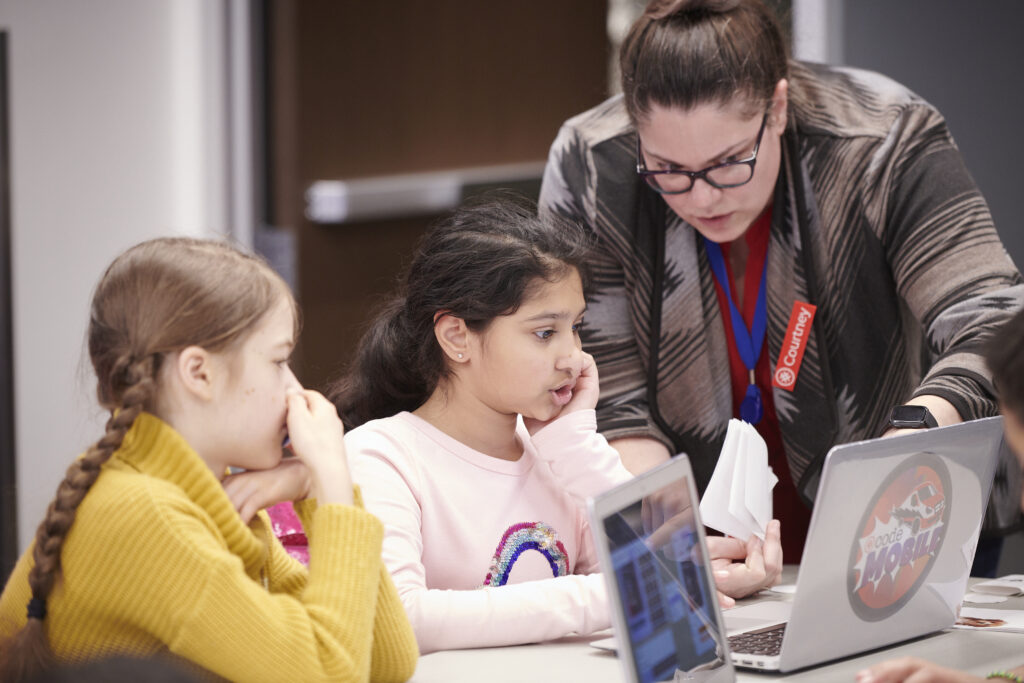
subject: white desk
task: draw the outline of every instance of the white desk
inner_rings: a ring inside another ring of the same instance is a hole
[[[437,652],[422,656],[412,683],[521,683],[538,680],[566,683],[582,682],[591,683],[617,682],[622,680],[621,665],[614,654],[592,648],[589,643],[609,634],[605,632],[591,637],[571,637],[544,643],[512,647]],[[850,683],[857,671],[869,665],[895,657],[911,655],[983,676],[994,669],[1008,669],[1024,664],[1024,634],[970,631],[952,629],[892,647],[790,674],[768,674],[737,669],[737,681],[763,681],[779,679],[819,683],[843,682]],[[981,606],[987,608],[1024,609],[1024,598],[1010,598],[1007,602]],[[788,567],[783,579],[795,579],[795,567]]]

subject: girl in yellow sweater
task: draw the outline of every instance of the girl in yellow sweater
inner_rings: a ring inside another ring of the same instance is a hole
[[[284,680],[403,681],[412,675],[418,657],[414,637],[381,557],[382,525],[364,507],[349,478],[340,423],[333,406],[316,392],[302,390],[288,365],[298,328],[296,304],[284,282],[266,264],[220,243],[187,239],[158,239],[138,245],[118,257],[103,275],[93,299],[87,342],[102,406],[112,412],[104,436],[69,468],[32,544],[19,561],[0,597],[0,681],[19,681],[58,663],[74,663],[110,656],[175,656],[221,677],[237,681]],[[287,556],[259,509],[278,501],[292,499],[310,537],[310,570]],[[289,437],[296,459],[282,461],[282,442]],[[224,478],[228,466],[257,471]]]

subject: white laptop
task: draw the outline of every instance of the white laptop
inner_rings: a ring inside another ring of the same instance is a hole
[[[705,551],[703,527],[699,520],[698,501],[687,457],[678,456],[672,460],[589,501],[591,523],[602,568],[607,581],[616,647],[626,680],[635,683],[682,680],[693,681],[734,681],[735,675],[728,656],[725,631]],[[650,510],[645,500],[665,489],[682,492],[682,508],[653,535],[643,519]]]
[[[726,611],[724,618],[729,644],[720,643],[720,631],[716,631],[718,652],[730,651],[733,664],[756,669],[790,671],[917,637],[951,626],[963,596],[1002,443],[1002,419],[996,417],[899,436],[836,446],[827,456],[792,601],[767,601]],[[694,487],[688,465],[674,465],[680,458],[591,501],[592,524],[609,586],[620,656],[626,664],[635,658],[632,632],[626,618],[631,606],[622,601],[621,580],[614,556],[615,542],[606,535],[622,492],[685,486],[692,500]],[[700,530],[698,512],[691,508],[683,514],[691,527]],[[652,534],[641,525],[633,530],[649,544]],[[717,624],[718,608],[713,604],[707,621]],[[634,675],[630,680],[673,680]],[[702,536],[698,533],[700,557],[706,556]],[[752,640],[761,642],[750,648],[743,642]],[[710,576],[706,562],[700,576]],[[661,558],[666,548],[651,554]],[[683,582],[676,588],[689,590]]]

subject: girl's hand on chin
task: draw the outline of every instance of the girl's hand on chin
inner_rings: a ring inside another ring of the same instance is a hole
[[[593,358],[589,353],[582,352],[582,360],[580,373],[576,379],[572,397],[569,402],[553,418],[543,421],[523,416],[524,423],[531,435],[536,433],[555,420],[574,411],[592,409],[596,407],[599,395],[599,382],[597,366]]]
[[[268,470],[254,470],[228,475],[222,482],[223,488],[244,522],[248,524],[258,511],[280,502],[300,500],[307,496],[311,486],[311,474],[306,464],[297,459],[289,459]]]
[[[573,390],[573,396],[569,403],[562,409],[561,414],[565,414],[575,411],[596,408],[599,396],[599,382],[597,366],[592,355],[582,351],[582,359],[581,370]]]
[[[310,390],[296,390],[288,394],[287,426],[292,448],[296,456],[308,466],[311,476],[310,495],[316,497],[321,504],[328,503],[353,504],[352,484],[348,468],[344,444],[344,429],[334,405],[318,392]]]

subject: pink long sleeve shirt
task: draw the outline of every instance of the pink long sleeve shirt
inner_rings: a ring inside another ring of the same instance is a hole
[[[434,650],[519,644],[593,632],[610,626],[605,585],[599,571],[585,511],[585,499],[631,478],[616,452],[596,430],[595,412],[583,409],[561,417],[531,437],[520,420],[516,432],[525,449],[521,458],[513,462],[491,457],[467,447],[409,412],[370,422],[345,435],[354,480],[361,486],[366,507],[384,522],[383,560],[391,573],[423,654]]]

